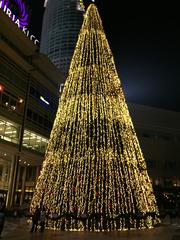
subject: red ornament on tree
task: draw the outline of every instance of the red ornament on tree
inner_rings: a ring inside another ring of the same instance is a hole
[[[112,203],[109,203],[109,208],[112,209]]]
[[[100,176],[97,176],[96,180],[97,178],[97,182],[100,181]]]
[[[80,180],[81,182],[81,176],[79,174],[77,178],[79,182]]]
[[[76,187],[73,187],[72,190],[74,192],[76,192]]]
[[[74,212],[78,211],[77,210],[77,206],[74,206],[73,209]]]

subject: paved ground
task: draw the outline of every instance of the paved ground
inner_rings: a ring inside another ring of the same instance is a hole
[[[26,223],[25,219],[18,222],[16,220],[12,221],[7,221],[2,235],[2,239],[7,240],[64,240],[119,240],[129,240],[127,239],[136,240],[180,240],[180,225],[176,224],[164,224],[157,228],[149,230],[143,230],[116,232],[98,232],[100,233],[92,232],[66,232],[47,230],[43,233],[38,232],[34,233],[30,233],[30,226]]]

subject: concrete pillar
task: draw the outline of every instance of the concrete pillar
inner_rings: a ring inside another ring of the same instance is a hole
[[[15,183],[16,174],[17,170],[18,162],[17,164],[18,159],[16,155],[13,155],[12,158],[11,164],[10,175],[8,187],[8,191],[7,195],[6,204],[7,208],[10,208],[12,206],[13,202],[14,199],[13,199],[16,188]]]
[[[21,170],[22,166],[21,167],[18,163],[18,168],[17,177],[16,188],[18,191],[19,187],[19,183]]]
[[[7,179],[8,165],[7,164],[3,164],[2,178],[1,180],[4,184],[5,185],[7,184],[5,183],[9,180]]]
[[[26,181],[27,167],[24,167],[23,171],[22,180],[21,196],[20,199],[20,206],[24,205],[23,204],[25,192],[26,185]]]
[[[36,176],[35,185],[40,174],[40,170],[41,166],[38,165],[36,168]]]

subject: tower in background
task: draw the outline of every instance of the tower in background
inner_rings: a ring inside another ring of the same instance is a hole
[[[43,25],[42,30],[40,51],[48,55],[51,61],[55,64],[57,68],[61,69],[64,74],[67,75],[72,56],[75,46],[80,28],[82,24],[83,16],[83,9],[79,0],[46,0],[44,4],[46,8],[43,19]]]

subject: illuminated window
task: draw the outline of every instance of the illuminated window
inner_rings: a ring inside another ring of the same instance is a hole
[[[1,99],[1,105],[9,111],[10,111],[20,114],[23,112],[24,101],[21,97],[17,97],[9,93],[5,92],[3,92]]]
[[[5,119],[1,117],[0,120],[0,136],[3,140],[17,144],[19,143],[19,139],[20,127],[19,125],[15,123]],[[24,132],[23,141],[23,146],[30,149],[35,150],[39,152],[44,153],[47,146],[48,140],[48,139],[29,130],[25,130]]]
[[[3,94],[2,99],[2,105],[6,107],[9,106],[9,97],[7,95]]]
[[[10,142],[17,143],[19,142],[19,135],[20,127],[16,124],[12,122],[9,122],[9,121],[2,118],[0,120],[0,131],[1,139],[3,139]]]
[[[37,134],[29,130],[25,130],[24,133],[23,142],[23,146],[30,149],[44,153],[47,146],[48,141],[49,140],[45,138],[40,135]]]

